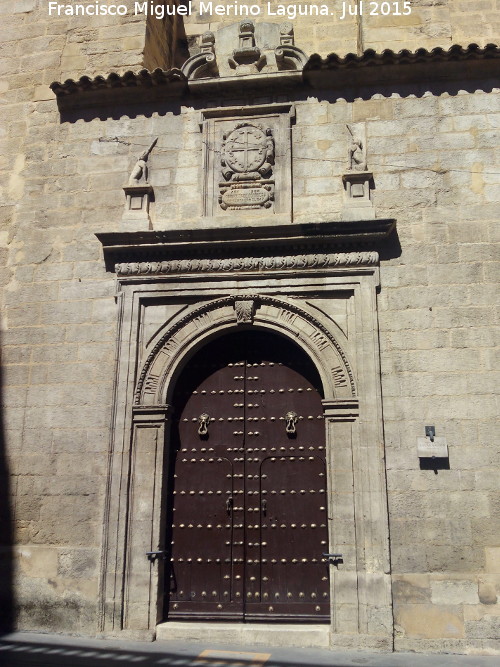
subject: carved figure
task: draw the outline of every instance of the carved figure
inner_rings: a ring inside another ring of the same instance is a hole
[[[131,172],[128,183],[129,186],[148,184],[148,172],[147,161],[150,154],[157,142],[158,138],[155,138],[148,149],[139,156]]]
[[[366,171],[367,167],[366,148],[364,143],[360,136],[355,134],[350,126],[346,125],[351,135],[351,141],[348,152],[349,158],[349,169],[355,171]]]
[[[274,164],[275,152],[275,147],[274,140],[272,136],[271,128],[266,128],[266,156],[264,164],[260,167],[258,171],[264,176],[271,170]]]

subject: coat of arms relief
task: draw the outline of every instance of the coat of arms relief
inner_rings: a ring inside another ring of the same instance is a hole
[[[219,205],[224,210],[243,210],[248,209],[271,208],[274,197],[275,182],[273,176],[273,169],[275,162],[275,144],[272,129],[260,123],[246,121],[237,123],[232,130],[223,134],[221,149],[221,175],[223,179],[219,184]]]
[[[274,92],[275,83],[282,80],[292,87],[302,81],[302,72],[307,59],[306,54],[294,44],[294,28],[290,23],[254,22],[247,19],[237,23],[223,26],[215,32],[207,32],[202,36],[198,53],[192,55],[181,68],[193,89],[213,96],[209,108],[202,109],[200,128],[203,133],[203,213],[205,225],[225,226],[240,225],[275,225],[292,223],[292,195],[291,128],[295,118],[295,105]],[[218,98],[221,81],[232,82],[231,89],[247,101],[236,106],[229,106],[229,98]]]

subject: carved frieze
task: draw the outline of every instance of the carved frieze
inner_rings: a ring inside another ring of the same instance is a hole
[[[378,254],[375,250],[364,252],[340,253],[322,254],[324,253],[283,256],[265,257],[246,257],[219,259],[191,259],[159,261],[155,262],[131,262],[115,264],[115,270],[118,276],[130,276],[184,273],[211,272],[269,271],[305,269],[321,269],[337,267],[357,267],[374,265],[378,263]]]

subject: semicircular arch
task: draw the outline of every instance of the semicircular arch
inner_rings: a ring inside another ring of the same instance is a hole
[[[136,387],[134,405],[164,405],[168,403],[173,381],[195,351],[211,339],[242,327],[255,327],[272,331],[293,341],[306,352],[316,366],[323,385],[325,399],[346,398],[356,398],[356,388],[353,371],[343,347],[325,325],[299,305],[267,295],[236,295],[217,299],[198,306],[171,325],[152,345],[141,371]]]

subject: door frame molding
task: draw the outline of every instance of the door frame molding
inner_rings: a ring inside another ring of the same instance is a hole
[[[99,598],[99,631],[107,635],[154,636],[163,609],[163,567],[149,563],[144,552],[157,550],[161,544],[161,502],[169,442],[170,395],[178,375],[191,355],[212,338],[240,327],[258,327],[284,335],[302,347],[316,365],[324,385],[325,397],[323,402],[326,432],[330,552],[343,553],[343,563],[331,567],[331,646],[392,649],[392,613],[387,508],[380,381],[377,310],[378,256],[372,253],[343,253],[344,261],[319,263],[308,259],[299,273],[300,256],[290,266],[263,282],[259,267],[243,276],[237,263],[209,274],[168,276],[151,274],[149,269],[132,274],[117,268],[119,308],[114,406],[109,455],[109,471],[105,510]],[[146,304],[176,303],[177,311],[146,345],[140,345]],[[346,334],[333,316],[315,309],[310,301],[319,296],[333,300],[353,300],[350,333]],[[252,301],[252,308],[238,306],[242,301]]]

